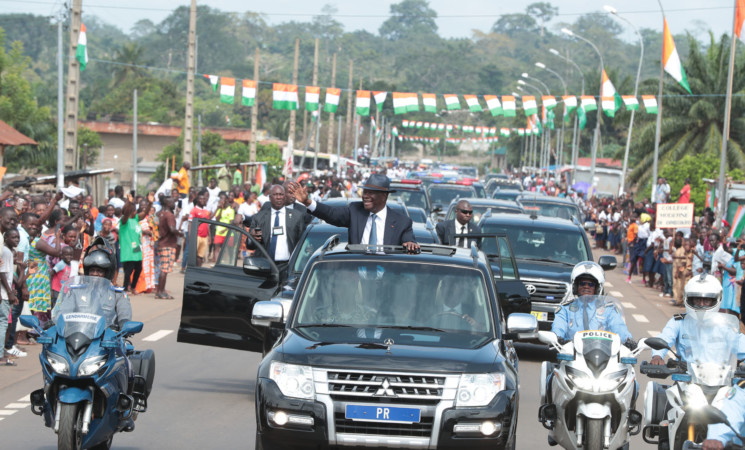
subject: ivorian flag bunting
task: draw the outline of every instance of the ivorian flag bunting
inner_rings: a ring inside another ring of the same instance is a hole
[[[417,129],[421,129],[423,126],[423,122],[421,121],[417,121],[415,126],[416,126]]]
[[[487,107],[493,116],[503,115],[503,109],[498,97],[495,95],[484,95],[484,100],[486,101]]]
[[[582,100],[581,105],[584,110],[585,113],[596,110],[597,106],[595,98],[592,96],[582,96],[581,99]]]
[[[314,111],[318,110],[319,106],[320,96],[320,87],[312,86],[307,86],[305,89],[305,109],[308,111]]]
[[[638,100],[637,97],[633,96],[629,96],[623,95],[622,98],[626,109],[629,110],[638,110],[639,106]]]
[[[454,110],[461,109],[461,105],[459,100],[458,95],[452,94],[445,94],[444,97],[445,102],[447,111],[448,110]]]
[[[542,96],[542,99],[541,97],[543,107],[549,110],[553,109],[557,104],[556,98],[553,96]]]
[[[464,95],[464,99],[465,99],[470,111],[475,112],[479,112],[484,111],[479,103],[478,98],[476,95]]]
[[[534,96],[522,96],[522,104],[524,112],[526,116],[531,116],[537,113],[537,104]]]
[[[664,70],[670,75],[690,94],[692,93],[684,70],[681,63],[673,38],[668,26],[666,19],[664,19],[663,48],[663,60]]]
[[[453,130],[453,125],[450,124],[446,124],[446,132],[449,132]]]
[[[555,128],[555,114],[553,110],[547,110],[546,115],[546,121],[550,130],[554,130]]]
[[[256,81],[252,80],[246,80],[244,79],[242,83],[242,106],[254,106],[255,102],[257,85]]]
[[[336,113],[340,100],[341,88],[326,88],[326,94],[325,98],[324,111],[330,113]]]
[[[579,121],[579,125],[581,131],[585,128],[587,121],[587,119],[586,112],[583,104],[577,108],[577,114]]]
[[[403,120],[402,123],[402,127],[404,128],[408,128],[409,126],[409,121],[407,120]]]
[[[645,109],[648,114],[658,114],[658,105],[655,96],[651,95],[642,95],[642,99]]]
[[[502,106],[505,117],[516,117],[516,101],[514,96],[502,96]]]
[[[730,231],[728,235],[729,238],[735,238],[735,239],[740,237],[745,226],[745,208],[743,205],[739,205],[736,211],[732,221],[732,225]]]
[[[428,112],[437,113],[436,100],[436,94],[422,94],[422,102],[424,107],[424,111]]]
[[[508,128],[500,128],[500,135],[504,137],[509,137],[510,135],[510,129]]]
[[[220,90],[220,101],[223,103],[234,104],[235,88],[235,79],[228,77],[221,77]]]
[[[735,13],[735,24],[734,33],[739,37],[737,38],[742,38],[741,33],[743,25],[745,21],[745,0],[737,0],[736,4]]]
[[[356,93],[356,114],[363,116],[368,116],[370,113],[370,91],[364,90],[357,90]]]
[[[399,134],[398,130],[396,126],[393,126],[391,130],[391,132],[392,136],[396,137],[400,135]]]
[[[525,135],[525,129],[523,128],[518,128],[517,131],[519,136],[522,137]]]
[[[213,92],[217,92],[218,85],[219,81],[219,76],[215,75],[210,75],[204,74],[204,77],[208,79],[213,89]]]
[[[87,46],[87,40],[86,27],[82,22],[78,38],[78,41],[76,49],[76,58],[79,63],[81,72],[85,70],[88,61]]]
[[[407,93],[393,92],[393,98],[394,114],[402,114],[408,112],[415,111],[419,111],[419,107],[418,96],[416,93]]]
[[[612,118],[615,116],[615,112],[619,109],[623,102],[620,96],[613,85],[603,68],[602,73],[601,103],[603,111],[607,116]]]
[[[565,113],[565,115],[569,115],[577,106],[577,97],[573,95],[570,95],[566,96],[562,96],[562,99],[564,103]]]
[[[430,123],[428,122],[424,122],[423,124],[423,128],[425,129],[429,129],[430,127]]]
[[[378,110],[382,110],[382,106],[385,101],[387,97],[387,92],[385,91],[373,91],[373,97],[378,108]]]
[[[438,124],[437,128],[439,132],[440,131],[444,131],[445,129],[445,124]]]
[[[297,85],[293,85],[280,83],[273,83],[273,108],[277,110],[297,110],[298,106],[298,89]]]

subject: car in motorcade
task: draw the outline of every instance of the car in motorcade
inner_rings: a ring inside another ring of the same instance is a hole
[[[432,212],[432,207],[427,190],[421,179],[392,179],[390,188],[395,191],[389,194],[389,200],[401,199],[408,208],[413,207],[423,208],[429,217]]]
[[[476,190],[471,184],[459,183],[433,183],[427,188],[434,211],[439,209],[439,212],[433,213],[435,220],[439,222],[444,219],[445,213],[444,208],[457,198],[472,198],[477,197]]]
[[[535,213],[540,216],[554,217],[568,219],[576,218],[577,221],[582,222],[583,220],[582,214],[577,204],[569,199],[533,193],[534,192],[523,192],[517,199],[517,203],[524,209],[526,213]]]
[[[591,246],[583,227],[578,221],[524,214],[496,214],[482,220],[480,224],[483,233],[501,233],[507,236],[519,270],[519,276],[531,297],[531,313],[538,319],[541,330],[549,330],[556,314],[562,305],[568,303],[573,297],[571,290],[571,271],[576,264],[582,261],[593,261]],[[616,267],[615,256],[601,256],[598,262],[604,270],[610,270]],[[485,240],[481,248],[487,254],[496,252],[494,241]]]
[[[522,191],[515,189],[506,189],[498,188],[492,193],[491,198],[501,200],[516,202],[518,197],[521,195]]]
[[[422,244],[420,254],[405,254],[401,246],[346,246],[333,236],[310,258],[299,281],[294,298],[257,302],[252,309],[252,324],[281,330],[280,338],[258,366],[256,388],[256,449],[340,448],[364,446],[398,448],[460,448],[466,441],[470,449],[516,448],[516,430],[519,399],[518,362],[513,340],[536,337],[537,322],[532,315],[516,313],[504,317],[489,260],[475,248],[469,249]],[[245,261],[246,275],[270,277],[266,263],[250,257]]]
[[[474,179],[478,179],[478,170],[476,167],[468,166],[458,166],[457,169],[458,174],[463,177],[466,177]]]
[[[510,176],[509,174],[501,173],[486,173],[484,177],[484,181],[488,183],[491,179],[498,179],[507,180],[511,177]]]
[[[485,189],[487,196],[491,196],[497,188],[503,189],[523,191],[523,187],[521,183],[517,180],[511,180],[504,178],[493,178],[487,180],[485,185]]]
[[[455,219],[456,206],[459,201],[464,200],[469,202],[473,210],[473,214],[472,219],[475,223],[479,223],[484,214],[490,209],[492,214],[506,213],[513,214],[525,213],[521,206],[514,202],[498,200],[486,198],[460,198],[451,202],[449,206],[444,220]]]

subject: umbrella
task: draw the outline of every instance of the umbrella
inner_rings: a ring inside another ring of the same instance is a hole
[[[572,187],[575,191],[587,193],[590,187],[589,183],[580,181],[573,184]]]

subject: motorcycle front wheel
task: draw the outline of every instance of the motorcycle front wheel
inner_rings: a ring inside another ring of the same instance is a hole
[[[83,415],[83,407],[79,404],[59,404],[60,412],[60,422],[58,436],[58,450],[82,450],[82,436],[81,432]]]
[[[603,419],[586,419],[585,448],[588,450],[603,450],[604,446],[603,443],[604,439],[603,432]]]

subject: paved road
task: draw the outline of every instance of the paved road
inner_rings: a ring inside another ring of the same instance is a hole
[[[168,283],[177,300],[155,300],[151,294],[133,297],[134,316],[145,323],[145,330],[133,340],[137,349],[151,348],[155,350],[157,363],[156,378],[147,413],[139,417],[134,433],[121,433],[114,439],[114,448],[126,450],[204,448],[253,449],[255,428],[253,390],[259,356],[251,353],[175,343],[181,303],[179,290],[184,278],[174,273]],[[39,346],[29,346],[30,356],[19,361],[18,367],[0,367],[0,433],[3,437],[2,449],[56,449],[56,437],[52,431],[44,427],[41,418],[31,414],[28,405],[28,393],[41,387],[38,357]],[[656,292],[641,286],[639,277],[629,286],[620,268],[607,274],[608,283],[606,290],[624,303],[627,322],[632,333],[636,339],[658,333],[672,314],[682,310],[667,305],[667,299],[659,298]],[[521,345],[519,349],[521,388],[518,431],[518,448],[545,448],[547,432],[537,422],[539,369],[541,361],[549,354],[536,345]],[[638,435],[632,441],[632,447],[646,446]],[[646,384],[646,377],[640,375],[639,380],[642,390]],[[642,406],[643,391],[639,396],[638,408]]]

